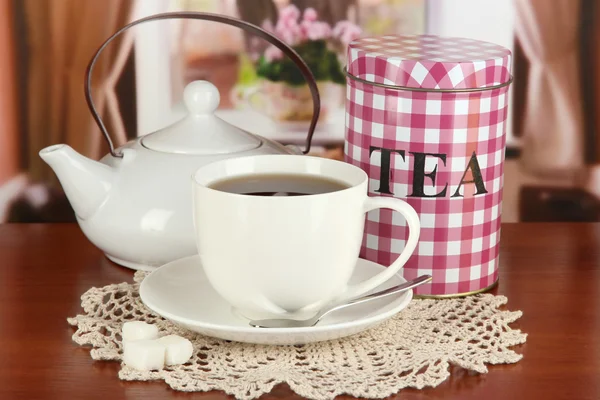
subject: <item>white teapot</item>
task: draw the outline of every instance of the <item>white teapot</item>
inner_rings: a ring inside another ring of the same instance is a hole
[[[81,155],[65,144],[52,145],[40,151],[39,156],[53,168],[74,210],[79,225],[87,238],[115,263],[134,269],[150,270],[176,259],[195,254],[196,250],[192,213],[192,175],[195,170],[208,163],[226,158],[260,154],[302,154],[298,149],[285,146],[237,128],[214,115],[221,99],[217,87],[206,81],[196,81],[188,84],[184,91],[184,101],[188,114],[173,125],[138,138],[115,150],[105,127],[94,106],[90,91],[92,69],[100,53],[112,39],[130,27],[151,20],[174,18],[189,18],[216,21],[239,27],[256,34],[279,48],[296,63],[307,81],[313,95],[314,111],[304,152],[308,152],[319,114],[320,100],[316,82],[308,67],[295,51],[274,36],[249,23],[221,15],[196,12],[177,12],[158,14],[135,21],[122,28],[105,41],[91,60],[86,73],[85,94],[90,110],[109,145],[111,151],[98,162]]]

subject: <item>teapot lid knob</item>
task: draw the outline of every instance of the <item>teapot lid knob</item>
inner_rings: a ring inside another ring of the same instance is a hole
[[[203,114],[211,114],[216,111],[220,103],[220,94],[215,85],[207,81],[195,81],[188,84],[184,89],[183,96],[184,103],[190,114],[202,115]]]
[[[183,101],[188,112],[186,116],[175,123],[162,129],[144,136],[141,140],[142,145],[148,149],[170,153],[197,155],[207,155],[228,154],[249,151],[259,148],[262,144],[262,139],[222,120],[216,112],[220,102],[220,94],[216,86],[207,81],[194,81],[187,84],[183,92]]]

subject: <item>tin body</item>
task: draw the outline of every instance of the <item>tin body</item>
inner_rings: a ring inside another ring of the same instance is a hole
[[[499,46],[461,39],[426,36],[388,36],[379,39],[350,44],[347,81],[345,160],[363,169],[370,176],[369,195],[398,197],[406,201],[419,213],[422,228],[418,247],[404,268],[404,278],[411,279],[423,274],[432,274],[432,283],[415,288],[415,294],[421,296],[448,297],[483,291],[493,286],[498,278],[499,250],[508,91],[510,80],[510,52]],[[388,266],[402,250],[409,232],[402,217],[390,210],[377,210],[368,213],[360,257]],[[460,51],[459,60],[450,60],[442,54],[432,58],[427,47],[448,49],[456,41],[489,49],[490,60],[470,60]],[[398,58],[397,53],[370,49],[371,44],[401,50],[409,46],[414,57]]]

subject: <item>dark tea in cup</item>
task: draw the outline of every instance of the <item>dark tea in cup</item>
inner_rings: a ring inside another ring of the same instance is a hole
[[[220,180],[208,186],[212,189],[230,193],[260,196],[300,196],[320,194],[339,191],[350,187],[348,184],[334,179],[313,175],[291,174],[256,174]]]

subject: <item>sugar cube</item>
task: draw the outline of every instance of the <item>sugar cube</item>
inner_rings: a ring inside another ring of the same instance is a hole
[[[190,359],[193,353],[193,345],[188,339],[175,335],[168,335],[157,339],[166,347],[165,356],[165,361],[166,365],[184,364]]]
[[[166,346],[157,340],[143,339],[142,340],[128,341],[123,341],[123,362],[134,369],[141,370],[160,370],[164,368]]]
[[[123,324],[122,329],[122,336],[123,342],[130,341],[153,339],[158,339],[158,327],[155,325],[146,323],[142,321],[131,321]]]

